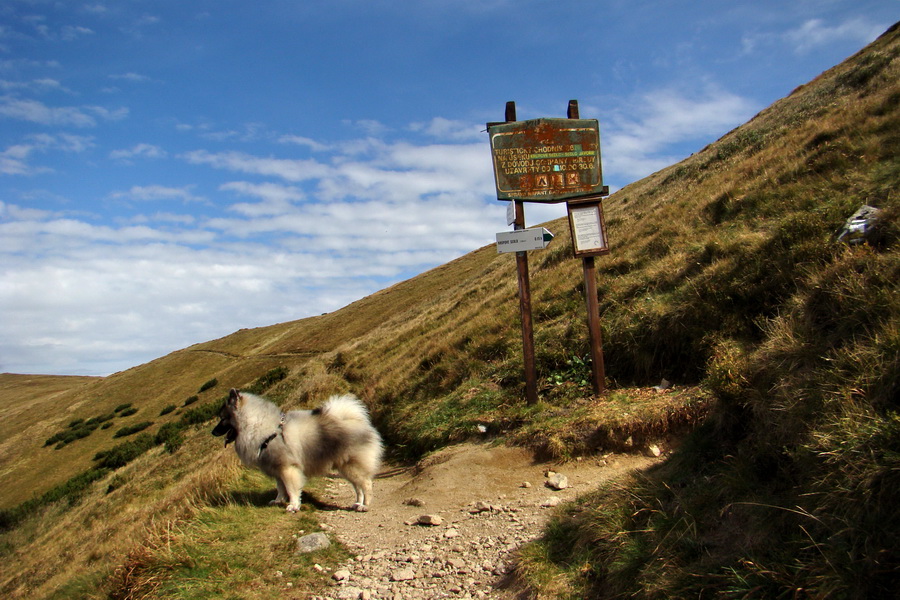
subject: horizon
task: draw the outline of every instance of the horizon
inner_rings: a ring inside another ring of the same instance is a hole
[[[564,116],[569,99],[579,100],[581,119],[599,119],[604,180],[612,192],[689,156],[862,48],[895,23],[899,2],[744,2],[726,6],[706,1],[679,7],[663,2],[568,2],[565,11],[544,2],[447,0],[414,6],[354,1],[300,4],[279,0],[259,6],[235,2],[86,3],[76,6],[17,0],[0,11],[0,315],[0,371],[36,375],[106,376],[235,331],[323,315],[494,242],[495,233],[506,230],[506,203],[496,200],[485,122],[502,120],[506,100],[516,101],[519,120]],[[528,227],[565,216],[565,205],[526,205]]]

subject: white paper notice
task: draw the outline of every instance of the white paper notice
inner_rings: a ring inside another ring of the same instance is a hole
[[[570,208],[571,215],[575,237],[575,244],[578,251],[597,250],[606,248],[606,242],[604,238],[600,218],[599,206],[597,205],[582,207],[574,207]]]

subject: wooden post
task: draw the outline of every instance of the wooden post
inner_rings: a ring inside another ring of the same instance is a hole
[[[596,272],[594,256],[583,257],[583,268],[585,283],[585,294],[592,364],[592,379],[594,393],[599,396],[605,393],[605,368],[604,363],[597,291]]]
[[[522,330],[524,370],[526,393],[526,400],[528,404],[534,404],[538,401],[534,343],[533,336],[533,327],[527,251],[516,252],[517,273]],[[525,229],[524,204],[521,200],[514,200],[515,215],[514,230]],[[509,122],[516,121],[516,109],[515,102],[511,101],[506,103],[505,120]]]
[[[583,257],[583,269],[585,284],[584,290],[586,303],[592,365],[592,382],[595,395],[602,395],[605,391],[605,368],[603,355],[601,331],[599,315],[599,305],[597,292],[596,271],[594,256]],[[574,119],[579,118],[578,100],[570,100],[567,111],[567,118]]]
[[[537,392],[537,381],[536,374],[530,287],[527,251],[518,251],[516,255],[518,282],[522,328],[524,368],[526,391],[526,399],[528,404],[534,404],[538,401]],[[516,200],[515,205],[516,213],[515,230],[525,229],[523,202]]]

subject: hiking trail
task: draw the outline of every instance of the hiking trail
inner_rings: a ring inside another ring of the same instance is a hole
[[[603,482],[659,462],[661,458],[636,454],[602,454],[565,462],[536,462],[530,451],[520,448],[469,443],[443,449],[429,456],[413,467],[384,466],[375,483],[374,502],[369,512],[357,513],[344,510],[322,510],[317,514],[327,534],[349,548],[354,557],[332,570],[318,567],[327,586],[311,597],[320,600],[428,600],[442,598],[510,598],[512,593],[501,586],[521,546],[540,536],[557,505],[596,488]],[[336,477],[327,480],[322,502],[346,508],[353,500],[352,486]],[[565,476],[569,484],[561,490],[548,486],[547,471]]]

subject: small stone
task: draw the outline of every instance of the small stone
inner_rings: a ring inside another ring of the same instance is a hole
[[[427,515],[422,515],[418,518],[417,522],[422,525],[434,526],[438,526],[443,523],[443,519],[438,515],[433,515],[429,514]]]
[[[415,571],[411,569],[399,569],[392,572],[390,577],[391,581],[396,582],[413,580],[415,577]]]
[[[525,488],[527,489],[532,487],[532,485],[530,482],[526,481],[521,484],[522,489],[523,488]]]
[[[362,592],[360,588],[351,586],[347,586],[337,592],[336,598],[339,600],[357,600]]]
[[[443,537],[448,539],[457,537],[460,535],[458,530],[451,528],[444,532]]]
[[[484,512],[488,512],[492,511],[493,507],[489,504],[482,501],[477,501],[473,507],[470,511],[471,513],[475,514]]]
[[[654,457],[660,457],[661,455],[661,450],[658,445],[653,444],[648,447],[647,452],[648,450],[648,455]]]
[[[341,569],[333,572],[332,578],[336,581],[345,581],[350,579],[351,574],[349,570],[345,569]]]
[[[546,484],[549,487],[556,490],[561,490],[569,487],[568,479],[565,475],[554,473],[552,476],[548,477]]]
[[[421,507],[425,505],[424,501],[420,499],[415,497],[411,497],[403,500],[403,504],[405,505],[417,507]]]
[[[552,496],[551,497],[542,502],[541,502],[540,506],[545,508],[554,507],[558,506],[561,501],[560,497]]]

